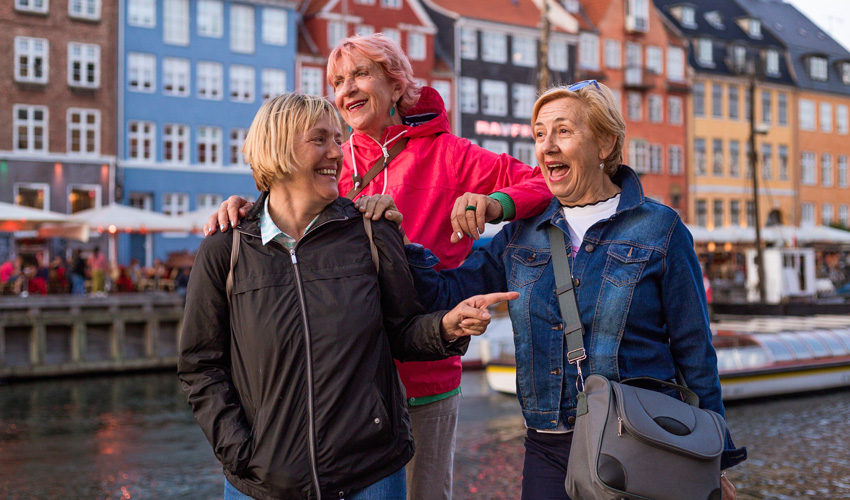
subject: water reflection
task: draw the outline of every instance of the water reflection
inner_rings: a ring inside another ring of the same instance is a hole
[[[46,381],[0,386],[0,499],[95,499],[219,499],[223,488],[220,466],[190,413],[176,378],[172,373]],[[850,391],[838,391],[826,394],[734,404],[728,408],[728,420],[738,442],[748,445],[751,459],[730,473],[742,500],[818,498],[827,499],[850,498],[850,459],[844,434],[850,420]],[[464,378],[457,446],[454,499],[518,499],[522,466],[524,428],[515,397],[489,392],[480,373],[466,372]]]

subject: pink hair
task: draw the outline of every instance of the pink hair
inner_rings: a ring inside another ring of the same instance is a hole
[[[409,60],[398,44],[381,33],[377,33],[366,36],[357,35],[343,39],[332,51],[329,57],[327,69],[327,82],[333,86],[332,77],[337,72],[342,58],[352,58],[358,53],[380,66],[391,85],[399,82],[404,90],[396,105],[400,113],[403,114],[417,103],[420,90],[420,86],[413,77],[413,71]]]

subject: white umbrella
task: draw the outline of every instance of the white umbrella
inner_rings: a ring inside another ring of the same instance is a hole
[[[68,216],[64,214],[22,206],[0,202],[0,232],[11,232],[37,229],[42,223],[51,222],[63,222],[68,220]]]
[[[169,216],[159,213],[117,204],[111,204],[99,208],[89,209],[74,213],[69,217],[70,221],[88,224],[92,229],[99,232],[120,233],[148,233],[174,231],[185,231],[186,227],[178,218]]]
[[[203,231],[203,227],[207,222],[209,218],[213,213],[213,209],[209,208],[205,208],[197,210],[191,212],[187,212],[175,217],[178,220],[184,225],[184,229],[195,233],[199,233]]]

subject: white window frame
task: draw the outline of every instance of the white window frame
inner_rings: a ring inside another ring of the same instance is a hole
[[[848,155],[838,155],[838,187],[842,188],[846,188],[850,187],[850,162],[848,162]]]
[[[287,75],[286,70],[274,68],[263,68],[261,72],[261,78],[262,96],[263,100],[280,95],[286,92],[287,88],[286,84],[287,80]]]
[[[483,114],[495,116],[507,116],[508,100],[508,87],[507,82],[503,81],[485,79],[481,81],[481,110]]]
[[[415,32],[408,32],[407,37],[407,54],[410,60],[419,61],[425,60],[427,56],[426,36],[424,34]]]
[[[761,20],[754,18],[750,18],[748,21],[748,31],[747,29],[748,35],[752,38],[761,39],[763,35],[761,31]]]
[[[163,86],[163,95],[178,97],[188,97],[190,94],[191,70],[191,64],[190,59],[166,57],[163,60],[162,80]]]
[[[189,26],[190,22],[189,9],[189,0],[163,0],[163,43],[171,45],[185,46],[189,46],[190,37]]]
[[[401,33],[398,29],[392,28],[387,27],[382,30],[382,34],[393,41],[401,48]]]
[[[816,165],[817,159],[815,153],[810,151],[803,151],[801,154],[801,183],[804,185],[817,185],[817,176]]]
[[[14,80],[19,82],[30,83],[47,84],[49,77],[49,41],[44,38],[17,36],[14,39]],[[35,75],[35,68],[40,67],[41,72],[41,76]],[[28,71],[28,75],[21,75],[24,68]],[[22,64],[22,58],[26,58],[26,62]]]
[[[823,226],[828,226],[832,223],[834,216],[834,208],[832,203],[824,203],[821,208],[821,222]]]
[[[678,96],[668,96],[668,122],[672,125],[681,125],[683,122],[683,99]]]
[[[767,75],[772,76],[779,76],[779,54],[777,50],[770,49],[766,51],[765,58],[765,71]]]
[[[842,135],[847,135],[850,131],[850,115],[847,110],[849,109],[847,105],[838,104],[836,107],[836,128],[838,133]]]
[[[612,39],[604,39],[604,60],[606,68],[615,69],[622,69],[622,45],[620,40]]]
[[[268,7],[263,7],[262,14],[262,40],[265,45],[286,46],[288,42],[288,12],[284,9]]]
[[[666,63],[667,71],[667,79],[671,81],[680,82],[685,81],[685,54],[683,49],[679,47],[668,46],[667,51],[667,59]]]
[[[649,144],[649,173],[662,174],[664,171],[664,149],[662,144]]]
[[[162,134],[162,159],[163,163],[175,165],[185,165],[189,164],[191,151],[190,150],[190,126],[185,124],[171,123],[167,123],[163,125]],[[172,158],[167,158],[169,148],[171,151]]]
[[[643,117],[643,110],[642,96],[640,92],[632,91],[626,92],[627,102],[627,118],[631,121],[642,121]]]
[[[694,152],[693,156],[694,166],[694,174],[698,176],[703,176],[707,174],[707,165],[706,150],[707,146],[705,138],[694,138]],[[697,146],[702,145],[701,149]]]
[[[486,62],[503,63],[507,63],[507,35],[503,33],[499,33],[488,31],[481,31],[482,41],[481,60]]]
[[[13,185],[13,199],[15,205],[27,207],[39,210],[50,211],[50,184],[46,183],[28,182],[18,182]],[[42,206],[41,208],[28,205],[22,205],[19,201],[19,195],[22,188],[33,191],[42,191]]]
[[[381,7],[385,8],[400,9],[401,9],[402,5],[402,0],[381,0]]]
[[[477,113],[479,108],[479,99],[478,80],[470,77],[460,77],[460,105],[462,113]]]
[[[569,68],[569,64],[568,45],[566,40],[556,38],[554,39],[550,39],[548,57],[548,64],[550,69],[554,71],[566,72]]]
[[[156,90],[156,56],[153,54],[134,52],[129,52],[127,60],[127,87],[129,91],[148,93],[154,93]]]
[[[723,139],[717,138],[712,139],[712,176],[720,177],[724,175],[724,148]]]
[[[821,156],[821,178],[822,186],[827,187],[833,186],[833,176],[834,174],[832,166],[832,155],[829,153],[823,153]]]
[[[820,102],[819,105],[819,115],[820,131],[827,133],[831,133],[833,128],[832,125],[832,105],[827,102]]]
[[[344,21],[329,21],[327,24],[328,46],[331,47],[336,47],[347,35],[348,24]]]
[[[841,226],[845,228],[850,227],[850,219],[848,211],[848,205],[844,204],[839,204],[839,210],[838,221]]]
[[[222,144],[222,128],[213,126],[198,126],[196,130],[196,135],[195,139],[196,145],[197,162],[199,165],[212,166],[220,166],[222,162],[221,148]]]
[[[816,130],[815,105],[815,101],[804,99],[799,99],[798,109],[799,107],[799,126],[801,130],[813,131]]]
[[[215,38],[223,38],[223,33],[224,19],[223,2],[220,0],[198,0],[196,20],[198,35],[202,37]]]
[[[521,67],[536,67],[537,59],[537,52],[536,39],[532,37],[523,35],[513,35],[511,42],[511,60],[513,65]]]
[[[233,102],[238,102],[249,103],[255,101],[256,85],[256,72],[254,67],[242,65],[231,65],[229,68],[229,79],[228,90],[229,100]]]
[[[231,166],[244,166],[248,165],[242,152],[242,149],[249,129],[241,128],[230,129],[229,140],[229,155],[228,159]]]
[[[307,66],[303,66],[301,69],[301,92],[312,95],[323,95],[324,75],[321,69]]]
[[[67,82],[69,86],[88,88],[99,88],[100,82],[100,46],[96,44],[90,44],[74,42],[69,42],[67,46]],[[79,65],[79,81],[75,81],[75,65]],[[88,82],[88,74],[92,75],[93,81]]]
[[[664,103],[663,96],[656,94],[650,94],[648,97],[648,120],[653,123],[663,123],[664,117],[664,109],[663,111]]]
[[[48,141],[49,125],[49,108],[45,106],[17,104],[13,106],[13,150],[17,152],[38,153],[47,153],[49,145]],[[41,127],[42,147],[40,148],[35,147],[35,140],[37,129]],[[20,134],[20,128],[26,129],[26,148],[21,148],[19,144],[21,139]],[[34,116],[38,110],[42,113],[42,120],[36,120]],[[19,111],[26,110],[26,119],[19,118]]]
[[[702,66],[707,67],[714,67],[713,52],[713,43],[711,39],[703,38],[699,38],[696,40],[697,44],[697,63]]]
[[[222,201],[222,195],[213,193],[200,193],[196,195],[196,211],[210,211],[212,212],[217,210]]]
[[[75,191],[94,192],[94,197],[93,208],[100,208],[102,205],[102,187],[98,184],[78,184],[68,184],[66,190],[66,197],[69,201],[68,206],[68,214],[74,213],[72,203],[70,202],[72,193]]]
[[[649,145],[647,141],[634,139],[629,141],[628,146],[629,164],[636,172],[645,173],[649,171]]]
[[[729,140],[728,145],[728,163],[729,169],[728,176],[735,178],[740,177],[740,161],[741,157],[740,142],[739,140]]]
[[[370,25],[361,25],[363,24],[355,26],[355,34],[361,36],[366,36],[374,34],[375,30],[374,26]]]
[[[582,32],[579,36],[579,65],[582,69],[593,70],[599,70],[599,37],[593,33]]]
[[[155,161],[157,157],[156,154],[156,123],[142,120],[133,120],[128,122],[127,143],[127,159],[149,161]],[[136,154],[133,153],[133,148],[131,144],[135,139],[137,142],[137,147]],[[132,131],[134,124],[138,130]]]
[[[650,5],[651,0],[627,0],[626,5],[626,24],[627,30],[631,31],[648,32],[650,27],[650,19],[649,17]]]
[[[669,173],[672,175],[678,175],[682,174],[683,163],[683,147],[676,145],[668,145],[668,151]]]
[[[204,61],[198,61],[196,71],[196,78],[197,96],[199,99],[212,100],[221,100],[223,93],[223,66],[220,62]]]
[[[255,50],[255,22],[254,7],[240,4],[232,4],[230,7],[230,50],[235,53],[252,54]]]
[[[809,75],[812,80],[821,81],[828,81],[828,61],[826,58],[817,56],[810,56],[808,63]]]
[[[533,167],[537,165],[536,152],[534,143],[528,143],[526,142],[518,141],[513,143],[513,149],[512,156],[521,162],[525,164]]]
[[[681,18],[680,20],[683,26],[689,28],[693,28],[697,27],[695,20],[695,9],[690,6],[682,6],[680,13]]]
[[[99,20],[101,16],[101,0],[68,0],[69,8],[69,17],[91,20]]]
[[[658,46],[646,46],[646,68],[651,72],[659,75],[663,74],[664,68],[664,58],[663,49]]]
[[[844,85],[850,85],[850,62],[840,62],[839,65],[839,73],[841,80]]]
[[[536,100],[536,88],[532,85],[520,84],[514,83],[512,86],[512,109],[514,117],[520,119],[530,119],[532,116],[533,106]]]
[[[474,29],[464,27],[460,29],[460,47],[461,57],[464,59],[476,60],[478,57],[478,32]]]
[[[762,180],[773,180],[773,149],[772,144],[766,143],[761,143],[761,160]]]
[[[452,105],[451,86],[451,82],[446,80],[433,80],[431,83],[431,87],[438,92],[442,99],[444,103],[445,109],[448,111],[452,109]]]
[[[189,194],[184,192],[164,192],[162,195],[162,214],[170,216],[177,216],[189,211]]]
[[[807,202],[801,203],[801,225],[806,225],[808,226],[815,225],[815,204]]]
[[[15,10],[21,12],[43,13],[47,13],[49,8],[49,0],[15,0]]]
[[[95,109],[73,108],[68,108],[66,115],[67,141],[66,145],[68,154],[79,156],[98,156],[100,153],[101,141],[101,125],[100,110]],[[79,134],[79,151],[74,151],[72,147],[73,143],[72,136],[76,130]],[[75,114],[80,116],[80,121],[75,125],[72,118]],[[87,119],[89,117],[94,117],[94,123],[90,124]]]
[[[787,145],[780,144],[777,148],[777,161],[778,179],[783,181],[789,179],[788,163],[789,159],[788,149]]]
[[[128,0],[127,13],[128,25],[137,27],[148,28],[153,28],[156,26],[157,14],[156,10],[157,0]]]

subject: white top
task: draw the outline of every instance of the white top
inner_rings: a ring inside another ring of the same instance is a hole
[[[583,241],[586,231],[594,224],[599,221],[609,218],[615,214],[620,200],[620,193],[609,199],[586,205],[571,207],[564,206],[562,209],[569,229],[572,247],[572,256],[576,255],[580,246]]]

